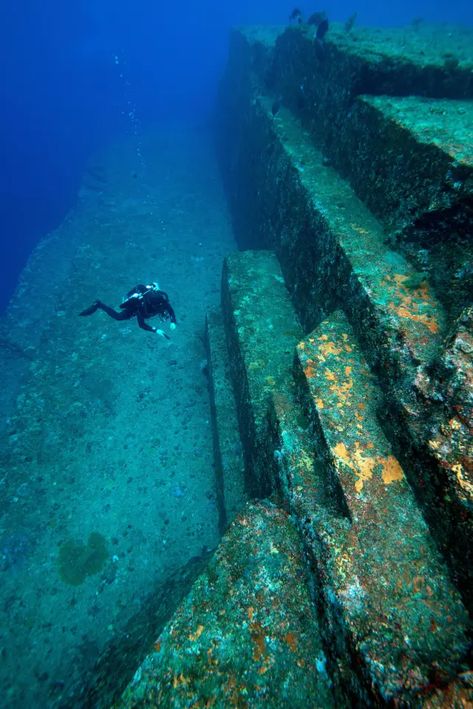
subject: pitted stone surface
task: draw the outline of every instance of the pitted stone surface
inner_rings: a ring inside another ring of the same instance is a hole
[[[146,658],[117,706],[124,707],[154,706],[179,708],[208,706],[305,709],[309,706],[324,709],[334,706],[314,608],[308,589],[301,546],[297,533],[287,514],[269,503],[250,504],[235,520],[224,537],[206,571],[195,583],[190,593],[156,641],[153,652]]]

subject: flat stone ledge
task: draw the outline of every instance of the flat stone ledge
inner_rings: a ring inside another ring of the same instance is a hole
[[[302,336],[302,330],[295,315],[276,255],[269,251],[246,251],[231,255],[225,260],[222,281],[222,303],[231,368],[245,458],[248,488],[258,496],[265,496],[272,491],[265,462],[261,459],[261,452],[264,448],[264,438],[263,433],[271,394],[283,386],[291,377],[293,351],[296,343]]]

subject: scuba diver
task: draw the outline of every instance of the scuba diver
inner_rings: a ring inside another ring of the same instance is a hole
[[[88,316],[100,309],[115,320],[127,320],[136,316],[140,328],[157,334],[167,339],[171,338],[162,330],[148,325],[145,320],[154,316],[159,316],[162,320],[170,321],[170,329],[176,329],[176,319],[174,311],[165,292],[160,290],[157,282],[146,285],[138,284],[128,292],[120,307],[121,311],[117,311],[98,300],[81,312],[79,316]]]

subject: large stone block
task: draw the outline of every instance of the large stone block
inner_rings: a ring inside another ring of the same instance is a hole
[[[302,329],[296,318],[284,281],[278,261],[274,253],[265,251],[247,251],[229,256],[225,261],[222,280],[222,301],[229,354],[245,458],[248,490],[260,497],[271,493],[272,486],[264,456],[265,444],[264,429],[271,392],[277,391],[291,379],[293,348],[302,336]]]
[[[457,28],[450,33],[441,27],[426,28],[421,32],[411,28],[386,29],[362,27],[347,34],[340,25],[332,24],[323,44],[314,41],[313,30],[301,27],[287,29],[276,41],[271,70],[262,78],[271,91],[281,96],[286,104],[297,113],[316,139],[328,147],[337,142],[339,131],[348,118],[353,99],[360,94],[403,96],[413,95],[446,98],[469,99],[473,97],[473,32],[469,29]]]
[[[176,709],[193,706],[276,708],[305,709],[309,707],[324,709],[334,706],[314,605],[309,591],[302,549],[296,529],[286,514],[270,503],[250,504],[233,522],[206,570],[195,583],[190,593],[155,642],[154,649],[138,670],[118,706],[123,707],[158,706]]]
[[[275,394],[273,400],[272,431],[279,487],[305,537],[314,558],[324,597],[326,643],[339,658],[331,657],[330,665],[338,668],[338,681],[363,702],[413,702],[417,694],[430,685],[433,666],[447,681],[463,669],[463,661],[467,648],[467,614],[434,543],[403,470],[377,420],[380,393],[345,316],[337,312],[298,345],[295,372],[300,384],[306,415],[295,418],[281,395]]]
[[[419,280],[428,278],[441,299],[456,316],[470,300],[473,289],[473,141],[470,128],[473,123],[473,102],[429,99],[416,97],[361,96],[353,103],[350,113],[340,130],[338,142],[331,147],[330,159],[349,180],[357,193],[374,214],[382,220],[388,241],[407,255],[419,271]]]

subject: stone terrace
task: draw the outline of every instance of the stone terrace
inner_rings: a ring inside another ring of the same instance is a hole
[[[312,27],[239,29],[233,33],[227,70],[220,90],[218,147],[237,238],[244,251],[225,259],[222,282],[222,319],[210,314],[207,331],[219,480],[223,518],[234,519],[213,561],[163,632],[124,698],[124,706],[150,705],[157,698],[174,706],[236,705],[283,706],[466,706],[473,703],[473,675],[468,654],[473,604],[473,452],[472,167],[473,35],[470,31],[420,25],[396,30],[331,27],[324,42],[314,41]],[[237,510],[247,496],[267,499]],[[296,593],[306,618],[293,616]],[[291,679],[290,687],[273,665],[275,661]],[[244,474],[237,444],[242,441]]]

